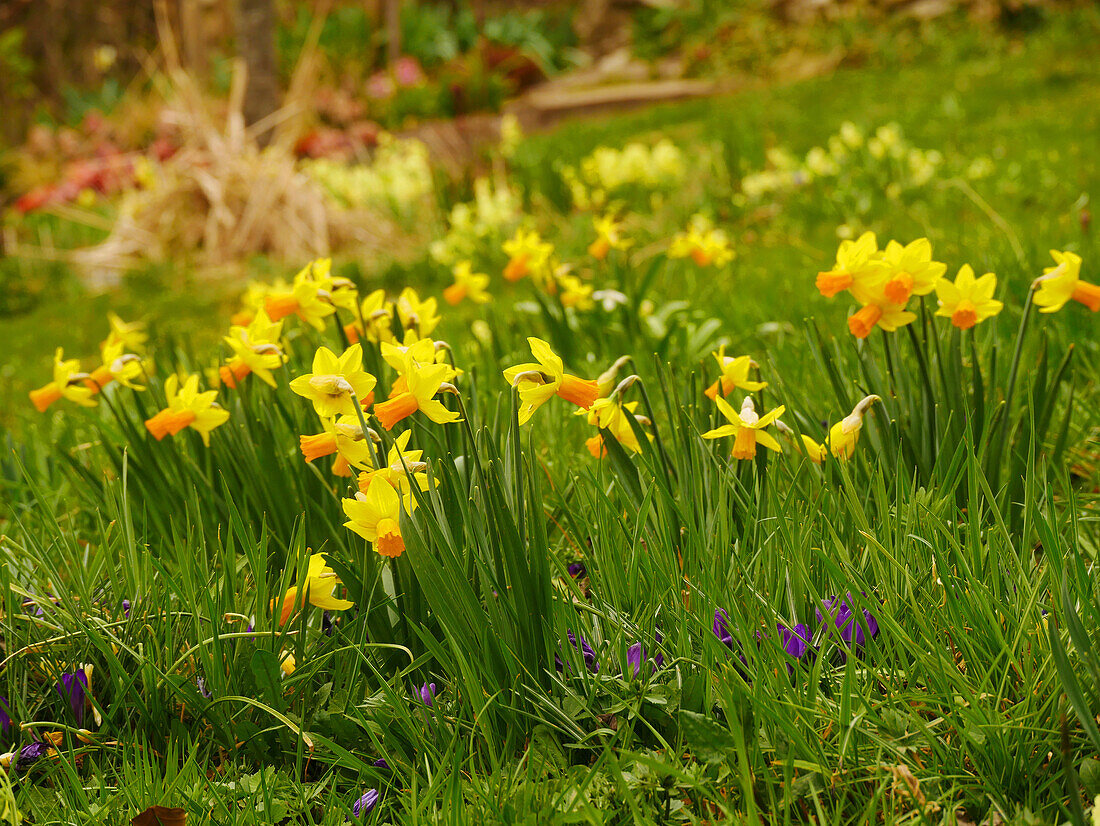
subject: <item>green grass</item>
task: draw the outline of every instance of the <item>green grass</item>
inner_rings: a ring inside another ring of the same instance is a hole
[[[524,283],[502,286],[500,251],[483,251],[496,299],[484,308],[449,310],[433,337],[452,344],[466,424],[410,423],[434,481],[403,526],[408,550],[391,563],[342,526],[345,482],[298,454],[298,435],[321,429],[309,403],[287,389],[321,343],[340,351],[339,336],[287,322],[289,362],[274,390],[253,378],[218,397],[231,416],[206,447],[191,430],[157,443],[141,424],[164,405],[163,379],[177,366],[211,365],[233,301],[163,291],[187,272],[138,276],[118,295],[89,298],[65,280],[31,314],[4,320],[7,445],[0,466],[4,662],[0,690],[24,731],[7,735],[16,750],[37,730],[64,732],[58,754],[13,777],[15,799],[29,822],[120,823],[153,803],[186,807],[193,823],[342,823],[367,787],[382,793],[367,822],[591,823],[820,822],[1063,822],[1080,817],[1100,789],[1100,697],[1097,481],[1096,316],[1077,303],[1052,316],[1031,314],[1019,351],[1016,336],[1028,287],[1052,247],[1077,249],[1095,283],[1100,250],[1079,215],[1097,182],[1100,70],[1088,59],[1096,12],[1079,11],[1024,39],[960,32],[922,47],[941,59],[841,70],[832,76],[566,127],[525,140],[511,165],[535,221],[566,259],[628,295],[627,306],[576,314]],[[831,263],[841,222],[901,241],[928,234],[951,277],[962,262],[999,273],[1005,312],[965,336],[926,316],[889,338],[878,330],[860,347],[845,331],[846,300],[818,296],[812,278]],[[869,178],[815,185],[757,206],[736,204],[737,182],[776,144],[804,154],[848,119],[868,129],[896,119],[916,146],[944,153],[944,173],[893,201]],[[598,266],[585,256],[591,217],[566,210],[555,163],[576,163],[596,146],[666,135],[707,165],[657,204],[634,197],[626,206],[635,249]],[[701,390],[715,378],[709,351],[721,341],[754,356],[769,387],[756,395],[759,412],[784,403],[786,424],[818,439],[866,393],[880,394],[851,462],[815,466],[791,449],[746,463],[729,460],[730,442],[700,438],[719,418]],[[548,339],[574,373],[593,378],[624,353],[638,381],[621,392],[651,420],[656,439],[634,456],[607,435],[609,456],[597,462],[581,444],[596,431],[556,398],[521,428],[500,369],[528,359],[525,335]],[[156,374],[145,394],[112,387],[91,412],[60,403],[43,416],[26,412],[25,391],[46,381],[52,348],[87,354],[105,334],[105,309],[152,318]],[[267,605],[303,576],[307,552],[325,552],[356,605],[325,635],[317,608],[278,628]],[[700,209],[730,233],[738,258],[716,273],[663,257],[665,240]],[[855,656],[814,616],[823,599],[843,594],[878,621],[878,634]],[[60,674],[90,662],[101,723],[82,742],[72,710],[53,688]],[[796,660],[785,654],[777,626],[809,625],[815,654]],[[448,279],[426,261],[404,274],[423,293],[437,295]],[[985,154],[994,172],[960,187],[968,163]],[[636,643],[663,662],[632,672],[627,653]],[[730,648],[712,630],[716,609],[727,612]],[[367,348],[382,389],[395,377]],[[592,671],[569,633],[588,644],[600,668]],[[853,196],[866,190],[872,208],[853,215]],[[423,683],[437,684],[433,708],[419,700]],[[293,652],[298,668],[280,677],[281,654]]]

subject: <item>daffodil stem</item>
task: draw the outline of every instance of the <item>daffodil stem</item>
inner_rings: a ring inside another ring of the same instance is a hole
[[[1032,282],[1022,313],[1015,344],[1013,358],[1010,368],[1008,382],[1006,386],[1004,401],[1004,410],[997,427],[997,434],[991,434],[991,439],[996,439],[997,443],[995,459],[989,470],[991,490],[996,490],[999,480],[1010,416],[1012,399],[1014,394],[1027,326],[1032,309],[1036,282]]]

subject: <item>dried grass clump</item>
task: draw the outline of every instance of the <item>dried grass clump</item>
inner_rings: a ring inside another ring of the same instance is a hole
[[[312,56],[308,47],[295,72],[284,108],[262,121],[246,129],[241,109],[246,77],[242,62],[236,66],[228,104],[219,105],[204,95],[195,80],[180,67],[170,37],[161,38],[166,60],[167,106],[162,115],[181,148],[163,163],[152,166],[149,185],[123,194],[117,218],[107,239],[97,246],[73,252],[71,259],[82,269],[87,285],[100,288],[118,280],[119,273],[150,261],[185,261],[198,267],[221,269],[259,253],[294,264],[354,245],[357,253],[367,255],[385,249],[389,256],[424,245],[426,239],[414,237],[389,216],[366,209],[349,210],[334,202],[315,181],[297,169],[293,148],[308,91],[312,86]],[[261,148],[257,135],[272,134],[270,144]]]

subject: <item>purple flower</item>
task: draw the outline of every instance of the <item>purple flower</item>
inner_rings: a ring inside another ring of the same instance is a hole
[[[380,758],[371,763],[375,767],[385,769],[391,768],[384,758]]]
[[[580,650],[586,666],[590,672],[595,673],[599,672],[599,664],[596,658],[595,652],[582,635],[580,638]],[[577,648],[577,638],[570,629],[567,634],[570,643]]]
[[[798,623],[791,629],[781,623],[777,625],[784,651],[791,656],[800,660],[810,649],[811,634],[806,624]]]
[[[733,639],[729,629],[728,620],[728,616],[723,609],[716,609],[712,626],[714,633],[722,643],[732,650],[733,648]]]
[[[17,774],[22,772],[47,755],[50,749],[49,745],[45,743],[36,741],[29,744],[21,748],[17,757],[14,763],[13,769]]]
[[[637,678],[640,672],[642,662],[650,659],[646,650],[640,641],[631,646],[628,650],[627,661],[628,665],[633,667],[633,677]],[[664,656],[658,651],[651,660],[653,672],[664,664]],[[655,634],[656,643],[660,644],[663,638],[659,630]]]
[[[822,609],[816,609],[818,622],[823,622],[826,615],[830,618],[832,627],[839,631],[839,636],[849,648],[862,648],[868,640],[877,636],[879,629],[877,619],[867,610],[862,611],[862,620],[859,619],[850,604],[852,598],[849,591],[845,600],[841,600],[837,597],[832,597],[822,600]]]
[[[205,678],[200,675],[196,677],[196,685],[200,694],[207,699],[212,699],[212,693],[207,688]]]
[[[124,617],[128,619],[130,615],[131,603],[129,599],[123,599],[121,604]]]
[[[378,802],[380,796],[377,789],[369,789],[352,805],[352,816],[357,820],[374,809]],[[345,822],[350,822],[350,818]]]
[[[88,678],[85,670],[81,669],[71,673],[65,673],[61,675],[61,682],[56,685],[56,690],[63,699],[68,699],[76,721],[77,727],[83,727],[84,717],[87,698]]]
[[[567,568],[569,575],[575,579],[579,579],[587,574],[586,567],[583,562],[575,562],[570,564],[569,564]]]
[[[0,734],[6,735],[12,727],[12,720],[10,716],[10,711],[6,697],[0,696]]]
[[[436,683],[425,683],[420,690],[420,696],[424,704],[429,707],[434,707],[434,699],[436,692]]]
[[[332,636],[335,630],[333,618],[330,612],[326,610],[322,612],[321,625],[322,633],[327,636]]]

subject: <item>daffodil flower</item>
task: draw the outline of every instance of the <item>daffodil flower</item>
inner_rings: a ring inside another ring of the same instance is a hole
[[[733,390],[739,388],[752,393],[767,388],[767,383],[749,380],[750,370],[759,366],[748,356],[729,357],[724,354],[724,345],[720,350],[712,354],[718,364],[721,373],[720,378],[707,388],[704,392],[707,397],[714,400],[720,392],[723,397],[729,395]]]
[[[292,288],[288,291],[272,291],[265,296],[263,307],[271,321],[278,321],[292,314],[319,331],[323,331],[327,317],[335,313],[336,309],[329,287],[331,259],[321,259],[308,265],[295,277]]]
[[[502,274],[507,281],[515,282],[530,274],[537,278],[546,276],[553,250],[553,245],[543,241],[536,231],[518,228],[513,238],[506,241],[502,245],[504,253],[510,258]]]
[[[808,436],[803,435],[802,439],[809,458],[816,463],[822,463],[829,453],[841,460],[849,460],[854,453],[862,428],[864,416],[871,405],[882,400],[876,395],[869,395],[856,404],[851,413],[831,428],[824,445],[818,443]]]
[[[251,372],[272,387],[277,386],[272,371],[286,363],[287,357],[280,344],[282,329],[282,321],[271,321],[262,309],[247,326],[233,325],[224,340],[235,354],[219,372],[220,378],[231,389]]]
[[[417,337],[426,337],[437,327],[441,319],[437,312],[437,302],[435,298],[431,297],[421,300],[416,291],[410,287],[405,287],[399,295],[395,303],[395,307],[403,330],[408,331],[413,331]]]
[[[734,253],[726,235],[722,230],[714,228],[705,216],[698,214],[691,218],[687,231],[676,234],[671,241],[668,253],[669,258],[677,259],[690,257],[700,268],[712,265],[717,267],[722,266],[734,258]]]
[[[596,381],[583,379],[564,373],[564,365],[560,357],[555,354],[548,343],[535,337],[529,337],[528,342],[537,361],[533,363],[524,363],[504,370],[504,378],[512,385],[518,387],[520,400],[519,423],[525,424],[536,410],[556,395],[585,409],[589,409],[599,396],[599,387]]]
[[[612,214],[594,218],[593,222],[597,237],[588,247],[588,253],[594,258],[601,261],[605,259],[611,249],[623,250],[629,247],[632,243],[630,239],[623,238],[621,234],[621,223],[617,222]]]
[[[440,391],[446,381],[454,372],[450,365],[437,363],[419,364],[411,353],[405,353],[402,374],[406,388],[386,401],[375,405],[375,415],[386,430],[390,430],[396,424],[419,410],[435,423],[443,424],[461,420],[459,414],[446,408],[441,402],[434,398]]]
[[[304,583],[290,587],[280,602],[279,626],[285,625],[295,611],[300,610],[308,603],[323,610],[340,611],[353,607],[355,603],[334,596],[336,586],[340,584],[338,576],[326,563],[323,554],[315,553],[310,556]]]
[[[928,238],[920,238],[904,246],[895,241],[890,241],[882,253],[882,262],[884,269],[884,281],[881,287],[881,291],[887,303],[904,306],[912,295],[927,295],[935,289],[936,284],[943,276],[946,270],[946,265],[932,260],[932,247]],[[856,299],[866,303],[858,294]]]
[[[1003,303],[992,298],[997,283],[995,274],[987,273],[976,279],[972,268],[969,264],[961,266],[954,283],[942,278],[935,287],[939,305],[935,315],[950,318],[953,325],[960,329],[969,329],[979,323],[1000,313],[1003,307]]]
[[[352,498],[343,500],[343,510],[348,519],[344,526],[371,542],[378,555],[394,558],[400,556],[405,551],[405,543],[400,530],[400,517],[403,509],[410,513],[415,506],[415,498],[400,496],[391,484],[383,478],[376,477],[370,481],[366,494],[359,492]]]
[[[133,390],[142,391],[145,387],[136,383],[144,371],[141,359],[137,354],[125,352],[124,342],[111,335],[101,346],[102,365],[92,371],[85,383],[93,394],[101,392],[103,388],[115,381]]]
[[[117,342],[121,343],[123,350],[139,354],[143,352],[144,346],[148,339],[145,322],[126,322],[113,312],[108,312],[107,317],[110,328],[110,332],[107,339],[101,346],[105,346],[109,343]]]
[[[595,304],[592,297],[593,287],[572,274],[564,273],[556,277],[556,285],[560,301],[563,307],[571,307],[579,311],[586,311],[593,308]]]
[[[577,415],[586,415],[588,423],[610,432],[623,447],[632,452],[637,453],[641,451],[641,445],[630,422],[630,416],[642,424],[650,424],[648,418],[636,414],[638,402],[621,403],[616,399],[598,398],[588,411],[578,410]],[[585,441],[586,448],[595,458],[601,458],[607,454],[602,434],[597,434]],[[652,434],[647,434],[649,440],[653,439]]]
[[[854,288],[854,292],[858,293],[866,282],[878,279],[882,270],[881,255],[878,249],[876,237],[873,232],[865,232],[858,239],[841,241],[836,256],[836,262],[831,270],[817,273],[816,285],[821,294],[826,297],[832,297],[845,290]]]
[[[29,393],[31,401],[39,412],[45,412],[51,404],[63,398],[85,407],[93,407],[97,404],[92,398],[94,392],[85,385],[90,375],[80,371],[79,361],[75,359],[64,359],[63,348],[56,348],[53,369],[53,381]]]
[[[472,266],[470,261],[460,261],[453,268],[454,283],[443,291],[443,297],[450,305],[455,306],[461,303],[464,299],[469,298],[473,303],[481,304],[489,302],[491,298],[487,290],[491,278],[486,274],[472,272]]]
[[[190,427],[199,433],[205,445],[209,446],[210,432],[225,423],[229,417],[229,412],[219,407],[215,401],[217,390],[198,392],[199,375],[195,374],[188,377],[181,388],[179,384],[179,377],[174,374],[167,378],[164,387],[169,406],[144,422],[147,429],[159,442],[167,435],[175,435],[185,428]]]
[[[326,347],[319,348],[315,354],[312,366],[313,372],[296,378],[290,382],[290,388],[297,394],[310,400],[321,419],[333,418],[340,414],[356,415],[356,403],[353,396],[362,401],[366,399],[376,384],[376,378],[362,368],[362,345],[354,344],[338,357]]]
[[[321,434],[300,435],[300,449],[306,462],[310,463],[319,458],[336,453],[340,456],[332,469],[337,476],[350,476],[349,465],[362,469],[374,467],[371,435],[363,432],[361,424],[356,415],[343,415],[334,421],[326,422],[325,429]]]
[[[401,493],[407,493],[412,489],[408,474],[412,474],[413,480],[422,491],[428,488],[428,478],[426,474],[427,463],[422,460],[423,451],[419,450],[406,450],[412,434],[411,430],[406,430],[397,436],[387,455],[386,466],[375,470],[368,470],[359,474],[358,481],[359,490],[365,495],[374,479],[381,478]]]
[[[364,334],[370,342],[384,342],[393,340],[394,336],[391,330],[394,309],[392,303],[387,300],[384,289],[379,289],[372,292],[362,300],[359,309],[359,318],[344,326],[344,331],[350,343],[357,343]]]
[[[904,304],[894,304],[886,300],[884,296],[880,295],[872,301],[864,304],[858,311],[848,318],[849,331],[858,338],[866,338],[877,326],[889,332],[894,332],[900,327],[907,325],[916,319],[916,314],[905,309]]]
[[[1034,302],[1043,313],[1053,313],[1061,309],[1071,300],[1079,302],[1094,312],[1100,311],[1100,286],[1080,280],[1081,257],[1073,252],[1050,250],[1057,266],[1044,268],[1044,275],[1037,279],[1038,289],[1034,297]]]
[[[785,410],[784,406],[778,407],[761,417],[755,412],[755,406],[751,397],[745,397],[740,413],[736,411],[721,397],[716,397],[715,402],[719,410],[729,423],[704,433],[703,438],[712,440],[734,435],[734,443],[731,456],[735,459],[742,460],[753,459],[756,455],[758,444],[776,452],[782,452],[782,447],[774,437],[762,429],[780,417]]]

